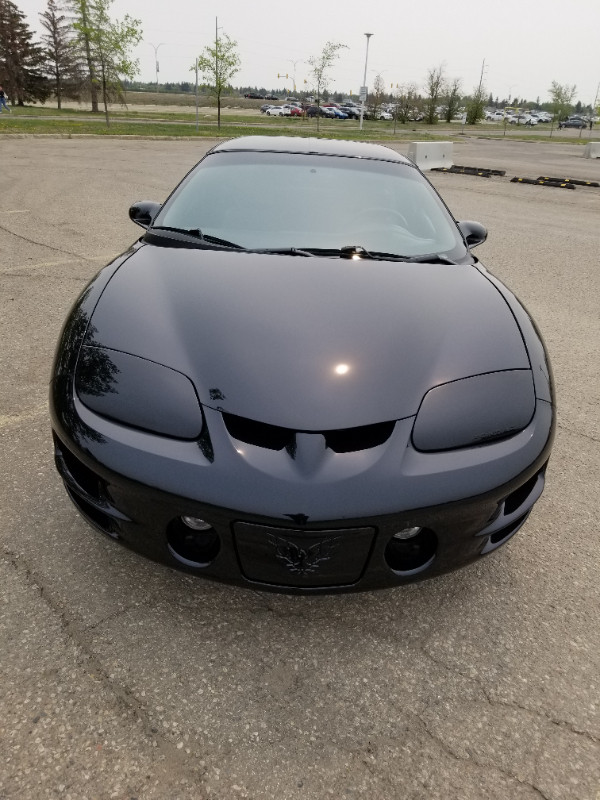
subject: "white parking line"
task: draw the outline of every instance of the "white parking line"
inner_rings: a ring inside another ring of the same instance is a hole
[[[31,421],[47,414],[48,410],[48,405],[46,401],[43,405],[39,405],[21,413],[9,414],[0,414],[0,430],[11,426],[17,424]]]

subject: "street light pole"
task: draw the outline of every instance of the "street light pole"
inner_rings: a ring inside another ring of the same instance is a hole
[[[156,92],[159,93],[159,79],[158,75],[159,71],[159,64],[157,55],[159,48],[165,43],[161,43],[157,45],[148,42],[154,50],[155,58],[155,66],[156,88]]]
[[[199,114],[198,81],[198,55],[195,59],[195,102],[196,124],[196,132],[199,128]]]
[[[293,74],[293,92],[295,97],[297,91],[296,86],[296,65],[299,63],[303,63],[302,60],[298,60],[294,61],[295,60],[288,59],[289,62],[293,64],[294,69]]]
[[[370,37],[374,34],[370,33],[365,33],[366,39],[367,39],[366,48],[365,65],[364,70],[363,83],[361,87],[361,93],[363,96],[361,107],[360,121],[359,125],[359,129],[362,130],[363,128],[363,122],[366,99],[367,99],[367,89],[366,85],[367,67],[368,59],[369,43]]]

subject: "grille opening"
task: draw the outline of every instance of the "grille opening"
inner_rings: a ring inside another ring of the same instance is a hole
[[[499,544],[508,538],[519,529],[527,517],[529,512],[528,512],[504,528],[491,534],[489,538],[489,542],[491,545],[495,545]]]
[[[294,452],[296,431],[282,427],[259,422],[233,415],[224,413],[223,417],[227,430],[232,437],[246,443],[278,451],[287,448],[290,452]],[[324,431],[301,431],[309,433],[317,433],[324,436],[327,447],[338,453],[348,453],[373,448],[385,442],[392,434],[396,422],[392,421],[344,429]]]
[[[62,459],[68,471],[73,479],[84,492],[91,497],[99,501],[103,500],[105,494],[104,489],[104,482],[90,469],[86,466],[76,457],[71,452],[68,448],[60,446],[57,442],[55,445],[56,449],[57,457]]]
[[[437,535],[431,530],[423,527],[418,535],[409,539],[400,539],[392,537],[388,543],[384,555],[387,565],[396,573],[402,575],[410,575],[425,570],[434,560],[437,549]]]
[[[525,483],[506,498],[504,506],[504,514],[509,515],[518,509],[526,500],[529,495],[533,490],[537,482],[539,473],[537,473]]]
[[[73,503],[83,516],[95,526],[112,538],[116,539],[120,538],[113,519],[72,490],[67,487],[67,491]]]
[[[196,568],[208,566],[217,556],[220,550],[221,544],[219,536],[213,527],[207,530],[194,530],[185,525],[180,519],[175,519],[169,525],[167,531],[167,540],[170,552],[177,560],[187,566]]]
[[[255,421],[230,414],[223,413],[223,417],[227,430],[232,437],[246,443],[274,450],[281,450],[286,447],[292,447],[294,443],[294,432],[289,429]]]
[[[335,452],[340,453],[353,452],[373,448],[385,442],[391,435],[394,428],[395,422],[387,422],[377,423],[370,425],[338,430],[333,430],[324,432],[327,446]]]

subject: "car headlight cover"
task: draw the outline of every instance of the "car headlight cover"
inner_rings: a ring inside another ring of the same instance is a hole
[[[424,396],[415,421],[412,438],[415,448],[422,451],[440,451],[481,444],[508,436],[525,428],[532,419],[535,409],[535,396],[531,370],[510,370],[479,375],[451,382],[434,387]]]
[[[75,387],[80,400],[94,412],[130,426],[180,439],[195,439],[200,436],[203,425],[202,411],[192,382],[182,373],[151,361],[118,351],[97,347],[84,346],[81,350],[76,370]]]

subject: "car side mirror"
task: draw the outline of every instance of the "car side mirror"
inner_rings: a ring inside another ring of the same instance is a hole
[[[129,216],[132,221],[146,230],[151,225],[154,219],[162,207],[161,204],[151,201],[138,201],[129,207]]]
[[[477,222],[465,220],[457,223],[459,229],[469,249],[471,249],[485,242],[487,238],[487,229],[481,224]]]

